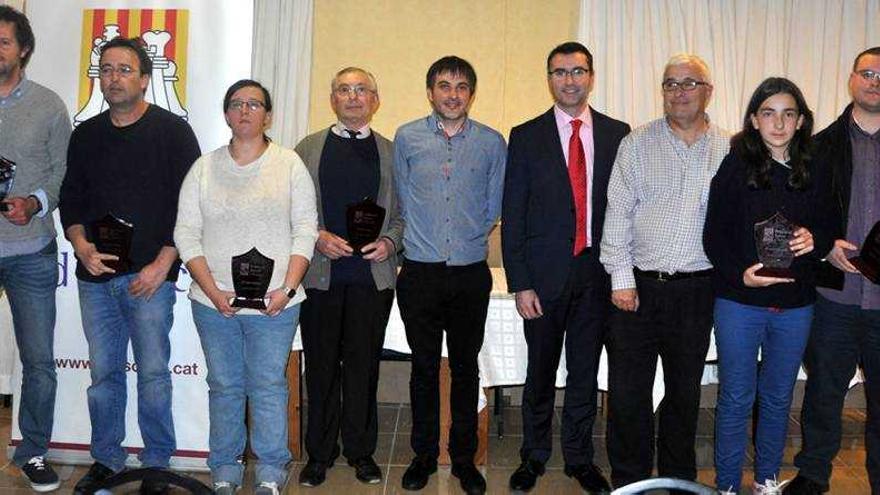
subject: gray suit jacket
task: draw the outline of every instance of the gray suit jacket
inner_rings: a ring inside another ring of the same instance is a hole
[[[380,160],[380,183],[376,203],[386,209],[386,216],[383,223],[381,236],[387,237],[394,243],[396,250],[385,261],[371,264],[371,271],[378,290],[392,289],[395,287],[398,262],[397,254],[402,248],[402,240],[404,221],[400,214],[396,190],[393,177],[393,146],[390,141],[372,130],[375,136]],[[319,229],[323,229],[323,206],[319,176],[319,167],[323,150],[330,128],[328,128],[303,138],[294,149],[305,163],[314,183],[316,193]],[[305,288],[327,290],[330,284],[331,260],[316,249],[308,270],[302,283]]]

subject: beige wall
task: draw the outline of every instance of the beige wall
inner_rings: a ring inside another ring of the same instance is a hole
[[[346,66],[355,65],[371,71],[377,78],[380,90],[381,105],[372,125],[390,139],[399,125],[429,113],[429,107],[425,94],[425,73],[432,62],[445,55],[455,54],[466,59],[475,67],[478,79],[476,97],[471,110],[472,117],[497,129],[507,138],[510,128],[546,110],[551,104],[545,76],[545,56],[556,44],[574,37],[577,29],[578,0],[448,0],[443,2],[420,0],[363,0],[355,3],[339,0],[316,0],[315,5],[310,115],[310,132],[323,128],[336,120],[329,106],[329,84],[333,73]]]

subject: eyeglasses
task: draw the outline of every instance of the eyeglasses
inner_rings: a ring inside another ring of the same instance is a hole
[[[116,74],[121,78],[126,78],[131,76],[135,73],[135,69],[131,67],[126,65],[122,65],[115,68],[109,65],[105,65],[100,67],[99,71],[100,77],[105,78],[111,78],[114,73]]]
[[[373,93],[374,91],[370,89],[365,86],[354,86],[342,85],[335,88],[334,92],[337,96],[342,98],[346,97],[350,97],[351,95],[355,95],[359,97],[363,96],[368,93]]]
[[[860,75],[866,82],[873,83],[880,82],[880,72],[875,71],[873,70],[868,69],[855,72]]]
[[[586,76],[592,70],[582,67],[575,67],[569,70],[559,68],[549,71],[547,75],[556,80],[564,80],[568,76],[575,80],[579,80]]]
[[[265,107],[264,103],[258,100],[250,100],[244,101],[235,99],[229,102],[229,108],[236,111],[242,111],[246,107],[251,111],[255,112]]]
[[[694,91],[699,86],[709,86],[709,83],[688,79],[683,80],[683,81],[667,80],[660,85],[665,92],[674,92],[680,89],[686,92]]]

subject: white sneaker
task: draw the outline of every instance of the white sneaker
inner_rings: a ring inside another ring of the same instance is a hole
[[[783,487],[788,484],[791,480],[786,480],[780,483],[775,479],[766,479],[763,484],[759,483],[756,480],[752,491],[753,495],[781,495]]]
[[[264,482],[259,483],[256,487],[254,493],[256,495],[279,495],[279,490],[277,482]]]
[[[213,490],[216,495],[233,495],[238,492],[239,487],[233,483],[225,481],[213,483]]]

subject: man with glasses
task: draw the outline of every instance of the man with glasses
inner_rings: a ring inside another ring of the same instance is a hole
[[[596,413],[597,371],[609,307],[610,282],[599,261],[599,243],[606,204],[606,188],[619,143],[631,128],[592,109],[587,101],[594,82],[592,55],[581,43],[567,42],[555,47],[547,57],[548,83],[555,105],[546,113],[511,130],[502,217],[502,245],[509,292],[514,293],[518,312],[524,320],[524,330],[528,348],[527,377],[522,401],[523,443],[520,452],[522,463],[508,481],[512,491],[527,491],[533,488],[551,454],[556,372],[565,341],[567,378],[562,420],[562,447],[566,474],[575,478],[588,493],[609,492],[609,484],[593,462],[592,428]]]
[[[451,373],[451,425],[448,444],[454,474],[467,494],[480,494],[486,491],[485,480],[473,463],[477,447],[477,410],[479,375],[477,358],[482,345],[492,280],[487,263],[488,235],[500,215],[506,153],[503,137],[496,131],[469,118],[468,113],[476,88],[476,74],[470,63],[456,56],[446,56],[433,63],[426,75],[427,97],[433,109],[432,114],[401,126],[395,138],[395,176],[405,225],[403,242],[405,260],[398,281],[398,300],[412,356],[410,391],[412,410],[411,446],[416,455],[401,480],[404,490],[422,489],[436,470],[440,436],[439,391],[439,371],[444,329]]]
[[[866,465],[872,493],[880,493],[880,286],[865,279],[847,258],[855,256],[880,215],[880,172],[880,47],[874,47],[859,53],[854,62],[848,85],[852,100],[837,120],[816,136],[816,164],[831,167],[833,178],[829,191],[828,204],[840,208],[842,213],[834,247],[827,255],[818,278],[818,293],[813,324],[804,359],[808,374],[801,419],[804,446],[793,462],[799,469],[797,477],[785,487],[784,494],[818,494],[828,490],[833,461],[841,445],[841,413],[851,378],[860,362],[864,373],[867,404],[867,418],[865,427]]]
[[[609,409],[607,433],[608,454],[612,470],[612,483],[618,487],[650,477],[654,462],[654,419],[652,407],[652,393],[658,355],[662,360],[666,393],[658,413],[657,463],[658,475],[693,480],[696,476],[694,445],[700,397],[700,383],[713,321],[713,296],[710,277],[711,266],[703,250],[702,236],[710,183],[729,147],[729,135],[711,123],[705,111],[713,90],[706,62],[693,55],[683,54],[672,57],[665,68],[661,86],[665,116],[635,129],[620,145],[608,188],[608,206],[601,245],[601,261],[611,277],[613,306],[606,345],[609,359]]]
[[[0,106],[2,110],[3,130],[0,134],[0,176],[0,207],[0,285],[6,293],[12,313],[14,331],[22,366],[22,378],[18,422],[22,438],[11,461],[21,469],[34,491],[45,492],[56,489],[60,484],[58,476],[44,459],[52,433],[56,386],[56,376],[53,349],[56,310],[55,297],[58,275],[56,233],[51,213],[57,205],[59,188],[65,172],[66,150],[71,128],[67,111],[62,101],[53,91],[26,78],[24,70],[33,53],[35,40],[29,21],[24,14],[8,6],[0,6]],[[6,166],[15,166],[14,171],[7,171]]]
[[[391,142],[370,128],[370,122],[379,105],[378,89],[373,75],[361,68],[349,67],[339,71],[331,81],[330,104],[338,120],[334,125],[304,138],[295,149],[306,165],[314,182],[318,205],[319,236],[315,253],[303,282],[307,295],[300,318],[305,359],[309,411],[305,443],[310,460],[299,475],[300,484],[316,487],[324,482],[326,472],[339,454],[338,440],[341,429],[344,455],[361,482],[372,484],[382,481],[382,474],[372,456],[376,448],[378,429],[376,395],[380,358],[396,280],[397,252],[403,232],[393,180],[393,148]],[[349,206],[363,202],[366,197],[384,209],[385,213],[378,236],[365,245],[352,244],[346,221]]]
[[[140,40],[116,38],[102,46],[100,58],[100,87],[110,109],[80,124],[73,133],[68,151],[68,169],[61,188],[60,219],[78,260],[76,272],[83,327],[88,344],[92,383],[87,392],[91,426],[91,455],[95,462],[75,487],[75,493],[91,493],[95,484],[124,469],[128,456],[121,444],[125,437],[126,381],[127,346],[131,342],[137,375],[138,421],[145,448],[138,454],[143,467],[166,468],[176,446],[172,412],[171,380],[168,365],[170,354],[169,333],[173,322],[174,284],[178,277],[180,262],[173,241],[179,190],[187,171],[200,153],[196,137],[187,123],[175,115],[144,100],[144,93],[150,81],[151,62]],[[101,250],[97,222],[112,214],[114,225],[127,224],[133,230],[127,260]],[[166,486],[145,479],[140,493],[165,493]]]

